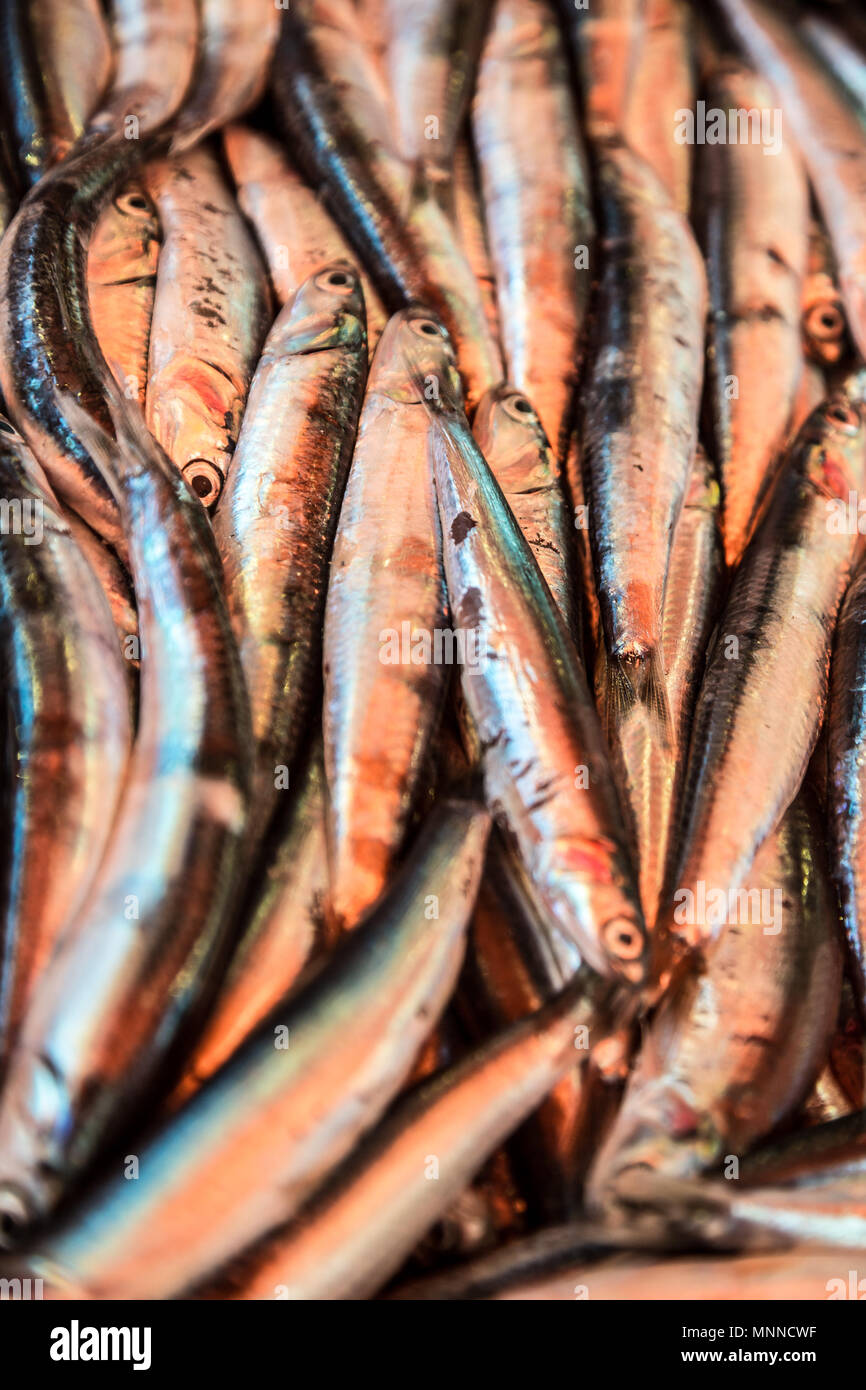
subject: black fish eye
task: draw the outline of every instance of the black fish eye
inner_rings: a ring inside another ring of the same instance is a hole
[[[442,331],[437,323],[430,319],[422,319],[411,320],[411,326],[416,333],[429,337],[442,337]]]
[[[527,398],[518,392],[506,398],[504,402],[504,408],[507,414],[516,419],[523,421],[534,415],[533,407]]]
[[[827,407],[826,415],[829,421],[849,433],[853,434],[857,433],[860,424],[859,415],[854,409],[843,402],[838,401],[831,404]]]
[[[334,268],[323,271],[315,277],[315,283],[321,289],[333,291],[344,296],[350,295],[354,289],[354,280],[352,275],[346,270],[339,268]]]

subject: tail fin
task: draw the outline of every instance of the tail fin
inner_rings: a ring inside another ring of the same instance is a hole
[[[665,746],[669,747],[673,740],[673,730],[661,654],[657,647],[640,657],[626,656],[607,657],[605,673],[604,708],[605,727],[610,731],[619,727],[631,709],[638,705],[645,709],[660,731]]]

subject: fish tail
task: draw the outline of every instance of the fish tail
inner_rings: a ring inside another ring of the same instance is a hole
[[[672,743],[672,723],[661,654],[657,647],[640,656],[624,655],[611,657],[606,663],[604,701],[606,727],[611,730],[616,729],[635,706],[639,705],[647,711],[662,734],[666,747]]]

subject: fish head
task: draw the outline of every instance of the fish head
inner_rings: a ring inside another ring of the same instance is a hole
[[[88,277],[98,284],[124,283],[133,279],[155,276],[157,269],[161,231],[158,212],[142,186],[131,182],[105,208],[98,221],[91,240],[88,256]]]
[[[512,385],[502,384],[489,389],[480,401],[473,418],[473,432],[480,449],[498,478],[502,472],[513,466],[523,480],[523,491],[534,485],[543,486],[555,471],[555,461],[539,417],[528,397]],[[538,479],[527,467],[534,460],[537,464]]]
[[[424,306],[412,305],[392,316],[382,333],[371,367],[369,389],[403,404],[422,404],[433,410],[449,410],[462,409],[462,392],[455,351],[448,332],[437,316]]]
[[[851,494],[860,493],[866,480],[866,370],[850,375],[841,386],[816,407],[801,429],[798,443],[805,451],[806,476],[817,491],[829,499],[847,502]]]
[[[321,266],[303,282],[278,317],[268,337],[263,354],[263,359],[302,354],[343,347],[358,348],[366,342],[366,317],[363,290],[358,272],[349,261],[339,260]]]

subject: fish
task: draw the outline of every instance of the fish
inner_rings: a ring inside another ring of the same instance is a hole
[[[866,1112],[859,1110],[836,1119],[801,1131],[785,1134],[760,1145],[745,1156],[740,1167],[740,1180],[744,1186],[764,1187],[771,1184],[785,1183],[826,1173],[856,1172],[862,1169],[866,1155]]]
[[[718,461],[722,496],[721,520],[727,567],[733,570],[740,561],[778,467],[803,368],[800,321],[809,244],[809,188],[799,153],[788,138],[774,157],[766,159],[762,145],[747,142],[705,147],[701,159],[703,240],[707,264],[710,305],[708,322],[707,399],[715,457]],[[766,80],[743,65],[719,65],[708,84],[707,102],[715,111],[771,109],[774,93]]]
[[[223,148],[236,188],[239,205],[253,228],[267,265],[278,305],[284,306],[308,277],[322,267],[336,261],[349,261],[361,280],[365,300],[369,351],[374,349],[387,318],[382,302],[343,236],[312,189],[302,179],[277,143],[256,129],[233,123],[222,132]]]
[[[488,826],[488,815],[473,802],[444,799],[435,810],[413,852],[395,877],[387,899],[292,998],[280,1002],[241,1049],[184,1106],[141,1139],[138,1149],[139,1179],[130,1185],[119,1168],[88,1195],[86,1205],[28,1251],[26,1261],[45,1272],[46,1292],[79,1298],[167,1298],[197,1287],[233,1256],[288,1221],[386,1110],[452,991],[463,954],[466,929],[481,869]],[[430,911],[431,894],[438,901],[438,917]]]
[[[188,482],[204,507],[214,509],[220,497],[240,429],[246,396],[270,321],[269,287],[257,247],[232,197],[211,149],[199,147],[184,155],[152,163],[144,169],[147,189],[157,209],[163,232],[151,329],[145,413],[149,429]]]
[[[191,83],[198,55],[199,25],[199,7],[196,0],[113,0],[111,8],[111,35],[114,51],[114,76],[110,98],[89,117],[88,131],[98,133],[122,133],[129,139],[157,131],[176,115]]]
[[[473,87],[484,34],[492,8],[492,0],[419,0],[408,6],[400,0],[379,0],[377,34],[384,78],[391,95],[395,150],[408,165],[423,168],[426,178],[448,207],[453,200],[454,162],[459,135]]]
[[[742,46],[775,89],[785,117],[802,153],[838,263],[840,287],[852,336],[861,355],[866,355],[866,130],[842,88],[805,45],[795,30],[767,7],[752,0],[717,0],[718,7]]]
[[[74,511],[125,560],[126,543],[116,497],[63,405],[63,400],[75,400],[104,432],[112,429],[108,399],[113,380],[101,352],[90,317],[87,283],[87,249],[102,207],[125,186],[154,145],[154,140],[127,141],[121,139],[104,139],[80,149],[44,177],[22,205],[0,243],[0,389],[10,418],[41,464],[60,503]]]
[[[487,1156],[538,1103],[567,1068],[575,1066],[574,1052],[587,1028],[600,1038],[613,991],[587,969],[549,1005],[501,1032],[447,1072],[429,1081],[395,1108],[358,1153],[289,1228],[272,1236],[240,1275],[229,1296],[234,1299],[349,1300],[371,1297],[400,1266],[416,1242],[459,1194]]]
[[[320,740],[311,753],[286,823],[279,826],[276,849],[259,883],[254,883],[244,930],[232,953],[229,966],[203,1030],[184,1066],[183,1073],[168,1102],[169,1108],[176,1109],[234,1055],[259,1024],[290,991],[324,949],[323,915],[328,886],[326,843],[325,777]]]
[[[849,349],[848,325],[833,254],[825,229],[817,219],[813,218],[810,227],[807,273],[803,287],[802,314],[802,328],[804,345],[809,359],[820,366],[829,367],[837,365]]]
[[[542,1008],[569,986],[582,970],[578,954],[566,950],[549,932],[535,911],[521,875],[498,832],[491,835],[485,871],[468,938],[467,957],[459,995],[460,1009],[479,1042]],[[548,1222],[575,1214],[582,1181],[595,1140],[616,1101],[618,1088],[601,1079],[590,1055],[589,1064],[569,1067],[513,1136],[509,1146],[516,1174],[532,1214]]]
[[[601,731],[582,665],[528,544],[471,433],[457,395],[442,382],[428,404],[436,426],[431,442],[448,596],[454,620],[474,658],[460,666],[461,689],[481,746],[486,800],[522,862],[539,912],[551,932],[603,975],[616,975],[637,986],[643,982],[647,961],[647,944],[620,806]]]
[[[485,393],[477,408],[472,425],[474,437],[534,555],[540,571],[555,601],[569,632],[577,633],[579,626],[578,596],[571,565],[573,525],[562,488],[558,465],[538,414],[530,400],[516,387],[506,383]]]
[[[351,25],[333,22],[346,7],[315,0],[305,6],[296,5],[285,12],[271,80],[277,117],[299,166],[362,259],[390,313],[416,302],[425,304],[442,319],[453,335],[470,409],[489,386],[504,376],[498,347],[488,325],[482,294],[450,217],[416,169],[409,169],[387,147],[389,114],[366,67]],[[346,89],[346,70],[353,83]]]
[[[774,829],[799,788],[817,742],[828,693],[831,640],[838,613],[861,544],[846,520],[850,493],[858,494],[866,479],[866,374],[854,374],[808,418],[788,454],[765,516],[735,576],[707,660],[696,709],[683,794],[679,852],[672,859],[658,942],[673,934],[668,945],[699,948],[717,934],[700,893],[692,922],[672,923],[673,893],[696,893],[700,882],[727,893],[744,886],[758,847]]]
[[[429,416],[424,400],[424,389],[459,389],[454,351],[440,323],[420,307],[401,311],[389,320],[373,358],[331,560],[324,619],[324,746],[329,795],[330,917],[335,932],[353,927],[384,889],[423,783],[423,765],[444,703],[455,647],[450,629],[446,648],[446,603],[435,499],[428,461]]]
[[[118,193],[104,208],[97,221],[88,250],[87,285],[91,322],[102,354],[119,386],[132,399],[144,407],[150,334],[161,232],[156,210],[139,181],[133,181]]]
[[[828,1299],[828,1289],[838,1290],[832,1296],[844,1298],[848,1280],[840,1275],[840,1249],[826,1246],[799,1245],[780,1252],[752,1253],[734,1256],[683,1256],[662,1261],[647,1256],[592,1266],[575,1265],[522,1286],[517,1285],[497,1297],[509,1301],[573,1301],[577,1293],[595,1301],[669,1300],[758,1302],[817,1301]]]
[[[501,334],[495,281],[483,212],[474,151],[468,131],[458,143],[454,158],[454,220],[462,247],[479,287],[489,331],[501,361],[502,355]]]
[[[83,408],[68,400],[62,406],[116,485],[127,535],[139,615],[142,656],[138,726],[122,795],[99,872],[40,980],[23,1020],[0,1100],[0,1208],[4,1241],[9,1242],[50,1213],[153,1090],[223,966],[243,851],[249,790],[250,720],[240,662],[233,639],[210,524],[194,496],[116,389],[112,403],[119,444],[93,426]]]
[[[848,942],[857,1002],[861,1011],[866,1010],[866,832],[866,785],[862,768],[863,721],[866,717],[864,663],[866,659],[866,564],[861,562],[850,584],[839,617],[830,676],[830,695],[828,711],[828,833],[846,937]]]
[[[791,1114],[807,1094],[826,1057],[835,1022],[842,976],[842,953],[834,897],[815,807],[803,799],[794,805],[776,835],[767,839],[746,882],[748,899],[737,907],[706,963],[680,977],[660,1005],[652,1021],[616,1119],[598,1153],[588,1183],[589,1212],[614,1212],[650,1202],[660,1183],[668,1201],[674,1201],[679,1182],[725,1164],[726,1174],[737,1173],[738,1158]]]
[[[5,0],[0,7],[0,88],[19,174],[25,188],[32,188],[50,168],[61,162],[84,133],[88,119],[102,96],[111,75],[112,57],[109,33],[99,0],[65,0],[62,5],[49,0],[33,0],[25,5],[16,0]]]
[[[107,599],[114,623],[118,646],[124,658],[124,666],[130,703],[134,719],[137,709],[137,673],[140,663],[140,643],[135,595],[130,575],[113,550],[109,547],[73,512],[64,512],[63,520],[98,580]]]
[[[326,263],[304,281],[277,318],[266,340],[247,398],[244,421],[214,526],[230,610],[251,701],[254,748],[253,797],[250,835],[263,834],[300,750],[318,686],[322,625],[331,552],[362,403],[367,366],[364,306],[360,281],[347,261]]]
[[[671,544],[687,488],[696,445],[702,380],[706,288],[703,261],[689,226],[645,162],[616,140],[596,144],[605,262],[599,294],[598,325],[582,390],[581,450],[599,602],[609,667],[609,704],[620,706],[642,701],[666,724],[666,699],[661,671],[661,622]]]
[[[677,139],[677,126],[683,112],[693,110],[695,98],[695,79],[691,12],[683,0],[647,0],[644,6],[639,58],[630,82],[623,117],[623,129],[626,141],[650,166],[666,189],[673,204],[684,215],[688,215],[691,199],[691,150],[688,144]]]
[[[572,0],[559,0],[559,10],[564,31],[569,41],[579,79],[586,131],[591,140],[623,135],[627,124],[630,100],[634,91],[646,40],[645,25],[646,0],[596,0],[592,7],[576,8]]]
[[[684,505],[674,533],[662,619],[662,653],[664,682],[670,716],[669,729],[665,732],[642,703],[617,712],[606,731],[630,815],[644,918],[652,928],[659,910],[667,863],[676,832],[678,805],[704,655],[714,628],[724,589],[724,557],[719,521],[720,495],[714,467],[699,444]],[[596,692],[601,716],[610,713],[607,703],[608,677],[606,656],[602,648],[595,670]]]
[[[797,27],[811,49],[816,52],[826,66],[843,85],[851,99],[855,102],[862,119],[866,120],[866,61],[863,47],[866,36],[862,15],[852,12],[847,8],[831,19],[821,14],[806,12],[797,18]]]
[[[100,867],[124,781],[132,739],[123,660],[108,603],[41,470],[23,440],[5,420],[0,420],[0,488],[7,517],[0,554],[0,657],[11,746],[4,760],[9,809],[3,820],[4,868],[0,898],[0,1059],[9,1057],[31,998],[61,937],[75,918]]]
[[[594,221],[586,157],[576,115],[567,65],[554,11],[544,0],[499,0],[484,47],[472,113],[473,136],[478,153],[485,218],[496,280],[497,298],[508,379],[532,401],[558,461],[563,457],[585,328],[596,249]]]
[[[283,7],[273,3],[258,4],[255,0],[199,0],[199,44],[197,61],[191,85],[174,123],[171,151],[174,157],[190,150],[214,131],[243,115],[256,104],[265,91],[270,67],[279,35]]]

